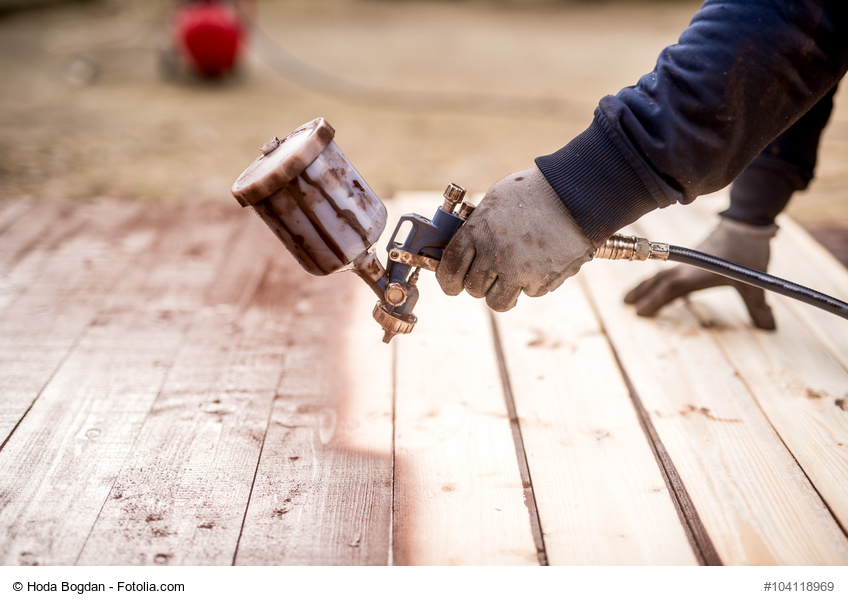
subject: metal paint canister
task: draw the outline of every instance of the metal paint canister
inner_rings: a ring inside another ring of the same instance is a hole
[[[333,140],[335,130],[322,118],[317,118],[293,131],[281,140],[275,137],[262,146],[262,154],[234,183],[232,193],[242,206],[250,206],[284,244],[305,270],[314,275],[326,275],[347,270],[355,270],[379,293],[376,283],[385,274],[372,249],[386,226],[388,211]]]

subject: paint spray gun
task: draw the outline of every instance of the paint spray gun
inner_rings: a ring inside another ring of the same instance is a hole
[[[388,257],[385,268],[376,256],[375,245],[386,227],[387,209],[334,142],[334,129],[322,118],[317,118],[293,131],[281,140],[275,137],[262,146],[261,154],[233,184],[232,193],[242,206],[251,206],[308,273],[320,276],[351,270],[361,277],[379,297],[372,315],[384,331],[383,341],[387,343],[396,335],[410,333],[418,320],[412,312],[420,296],[416,285],[421,268],[435,271],[448,243],[475,207],[463,201],[466,190],[452,183],[446,189],[443,202],[431,220],[415,213],[401,216],[387,247]],[[402,243],[396,239],[404,228],[409,229]]]
[[[361,277],[379,297],[372,315],[384,331],[383,341],[387,343],[396,335],[410,333],[418,320],[412,312],[419,298],[417,282],[421,268],[435,271],[441,259],[443,250],[474,210],[474,206],[462,201],[466,190],[451,183],[444,192],[444,202],[431,219],[415,214],[401,216],[387,247],[388,258],[385,268],[376,256],[375,245],[386,227],[387,209],[333,141],[335,131],[322,117],[303,125],[282,139],[273,138],[261,147],[262,154],[234,183],[232,193],[242,206],[251,206],[307,272],[320,276],[351,270]],[[594,252],[594,259],[665,260],[687,264],[798,300],[848,319],[848,303],[789,281],[697,251],[669,244],[650,242],[643,238],[615,234]],[[406,223],[409,230],[402,243],[396,239]]]

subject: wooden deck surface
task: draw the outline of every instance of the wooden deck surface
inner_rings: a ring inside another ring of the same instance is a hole
[[[715,289],[675,303],[654,320],[638,318],[620,299],[638,280],[668,266],[662,264],[594,261],[553,295],[521,301],[511,313],[495,314],[469,296],[445,297],[430,274],[422,277],[416,331],[385,345],[371,315],[375,296],[352,274],[317,279],[305,273],[255,216],[234,204],[178,207],[109,202],[69,205],[21,201],[0,204],[0,558],[4,565],[231,565],[347,564],[848,565],[848,323],[814,308],[769,295],[780,328],[773,334],[750,329],[744,309],[730,289]],[[784,220],[774,245],[771,272],[848,300],[848,272],[796,225]],[[688,247],[710,231],[722,195],[651,215],[627,231]],[[404,211],[432,215],[440,195],[409,193],[388,202],[391,223]]]

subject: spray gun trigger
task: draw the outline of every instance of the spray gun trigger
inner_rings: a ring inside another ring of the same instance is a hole
[[[415,254],[396,248],[389,250],[389,259],[399,264],[413,267],[426,269],[435,272],[439,265],[440,260]]]

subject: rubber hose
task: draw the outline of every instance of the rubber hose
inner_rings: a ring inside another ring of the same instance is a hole
[[[669,245],[669,251],[668,260],[693,266],[751,285],[795,299],[836,315],[848,320],[848,303],[811,289],[783,279],[702,252],[673,245]]]

